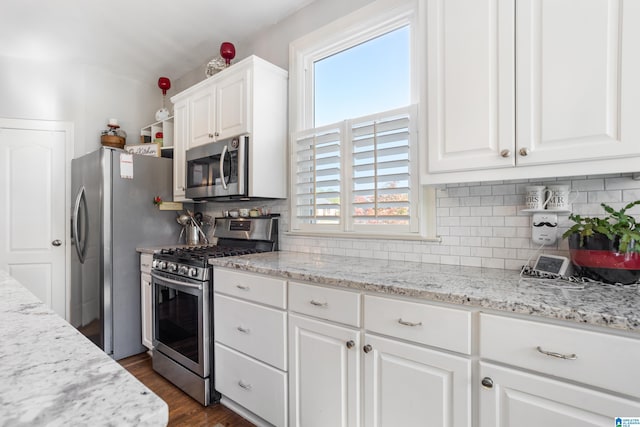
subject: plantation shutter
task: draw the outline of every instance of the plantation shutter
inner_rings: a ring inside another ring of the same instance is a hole
[[[295,157],[294,161],[295,173],[295,207],[298,224],[315,224],[336,225],[340,224],[341,210],[341,141],[342,133],[340,128],[334,126],[298,133],[295,137]]]
[[[356,121],[351,124],[352,175],[351,214],[354,226],[369,225],[409,226],[411,218],[412,183],[411,168],[411,120],[409,108],[387,113],[383,113],[363,121]]]

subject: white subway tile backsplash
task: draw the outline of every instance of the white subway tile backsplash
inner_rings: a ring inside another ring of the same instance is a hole
[[[611,190],[609,191],[592,191],[588,192],[588,202],[593,203],[597,202],[602,203],[613,203],[622,201],[622,191],[618,190]]]
[[[579,214],[605,216],[600,203],[604,202],[618,209],[630,202],[640,199],[640,181],[633,180],[630,174],[585,176],[557,179],[481,182],[441,186],[436,191],[437,232],[443,238],[441,243],[402,240],[304,237],[284,233],[280,233],[280,249],[292,251],[387,259],[518,270],[530,259],[540,254],[539,246],[531,241],[531,214],[523,212],[525,187],[529,185],[569,184],[574,192],[571,196],[573,200],[571,211]],[[542,249],[546,253],[568,256],[568,244],[559,236],[572,224],[567,215],[559,215],[558,238],[557,244]],[[264,202],[276,213],[281,213],[280,230],[284,232],[288,231],[288,200]],[[229,209],[229,204],[208,203],[205,212],[216,215],[223,209]],[[640,215],[640,206],[631,210],[632,214]],[[252,202],[244,202],[249,207],[253,207]]]

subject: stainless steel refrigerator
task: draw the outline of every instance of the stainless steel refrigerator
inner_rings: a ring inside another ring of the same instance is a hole
[[[160,211],[152,202],[157,195],[164,200],[172,200],[172,160],[140,155],[127,156],[126,152],[106,147],[72,160],[71,253],[70,323],[108,354],[116,360],[145,351],[141,341],[141,297],[139,256],[135,247],[147,246],[170,245],[177,242],[179,227],[175,219],[177,213],[170,211]]]

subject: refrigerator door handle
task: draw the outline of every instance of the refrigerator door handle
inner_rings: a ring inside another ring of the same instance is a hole
[[[80,190],[77,195],[72,218],[72,233],[73,241],[80,263],[84,264],[86,251],[86,235],[87,213],[87,205],[84,185]],[[84,229],[83,232],[83,238],[81,242],[80,238],[79,222],[81,221],[80,216],[80,210],[82,207],[83,213],[82,224]]]

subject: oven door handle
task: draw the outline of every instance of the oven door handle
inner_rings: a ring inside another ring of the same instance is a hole
[[[225,179],[224,172],[224,163],[226,155],[228,151],[228,146],[225,144],[222,151],[220,159],[219,167],[219,171],[221,179],[221,182],[224,190],[227,190],[227,183]]]
[[[151,274],[152,277],[159,280],[176,286],[190,288],[194,288],[200,290],[202,290],[202,284],[195,284],[187,283],[168,278],[158,275],[152,271]]]

